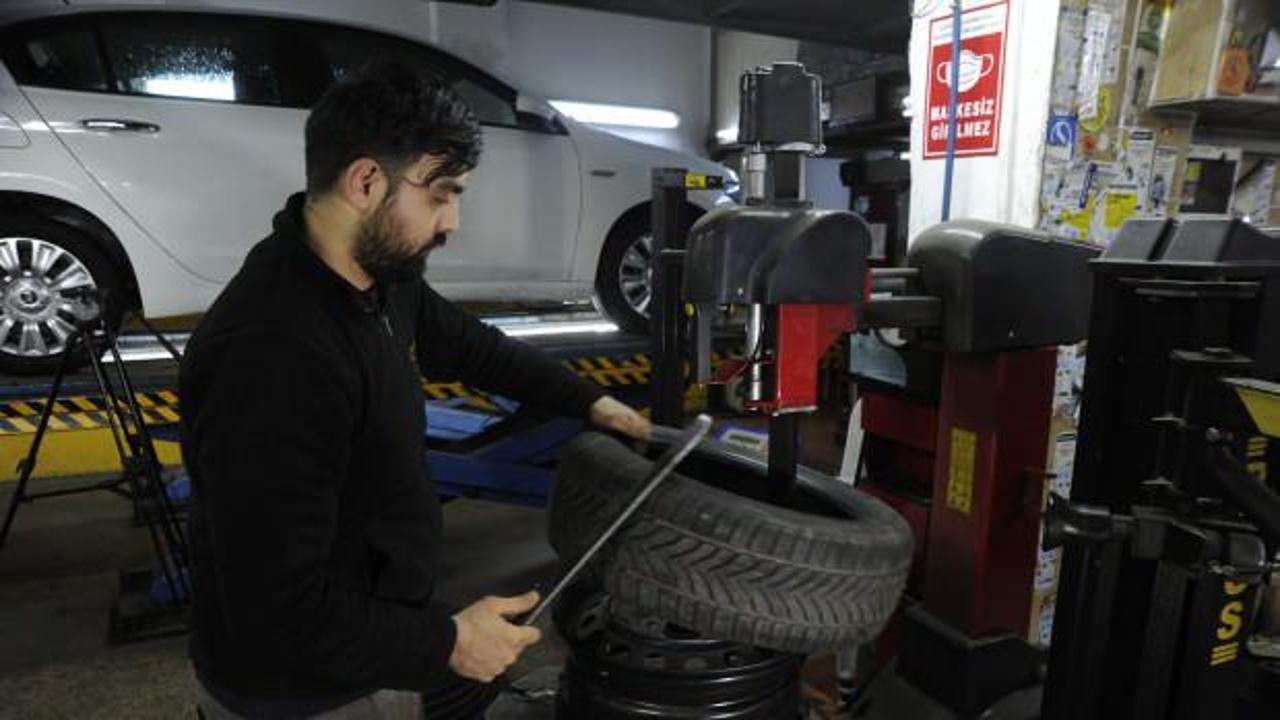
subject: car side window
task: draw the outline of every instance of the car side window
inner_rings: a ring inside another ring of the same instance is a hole
[[[162,15],[147,15],[144,20],[136,16],[112,16],[102,20],[101,27],[106,54],[121,93],[263,105],[281,105],[284,94],[276,63],[276,37],[280,23],[254,17],[251,22],[244,18],[179,13]]]
[[[301,25],[298,52],[322,59],[325,86],[372,62],[383,60],[396,60],[444,82],[467,104],[482,124],[513,127],[517,125],[514,91],[456,60],[406,39],[360,30],[315,24]],[[318,89],[311,101],[317,99],[323,88]]]
[[[103,67],[100,49],[91,30],[82,23],[57,23],[39,25],[7,35],[0,44],[4,48],[3,59],[16,81],[21,85],[91,92],[105,92],[109,90],[107,75]]]

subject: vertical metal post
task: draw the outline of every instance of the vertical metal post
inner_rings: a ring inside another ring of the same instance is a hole
[[[671,426],[683,426],[684,366],[682,295],[682,270],[685,241],[681,221],[687,197],[686,180],[687,171],[683,168],[655,168],[652,172],[652,292],[650,304],[651,346],[651,418],[655,423]]]
[[[768,455],[767,459],[770,494],[776,504],[785,505],[790,498],[795,484],[800,452],[799,431],[800,414],[796,413],[773,414],[769,419],[768,438]],[[766,374],[764,381],[764,396],[770,398],[776,398],[778,391],[777,384],[781,370],[777,353],[781,321],[781,306],[766,307],[763,341],[769,355],[759,360],[771,362],[771,371]]]
[[[76,331],[69,338],[52,384],[52,388],[45,402],[38,425],[27,455],[18,465],[20,474],[11,496],[0,531],[0,548],[2,548],[12,527],[19,504],[28,501],[26,489],[38,461],[38,457],[54,407],[54,401],[59,394],[72,357],[79,343],[83,342],[80,331]]]
[[[795,484],[799,455],[799,413],[785,413],[772,416],[769,421],[768,448],[768,472],[770,493],[777,504],[785,504],[790,497]]]
[[[1097,677],[1098,669],[1106,666],[1104,653],[1111,636],[1111,623],[1117,584],[1126,548],[1120,542],[1109,542],[1101,545],[1068,545],[1064,553],[1049,661],[1049,673],[1046,679],[1042,709],[1044,720],[1087,720],[1101,717],[1100,706],[1101,687]],[[1064,607],[1070,612],[1061,612]]]
[[[950,73],[948,99],[948,131],[945,158],[944,183],[941,221],[945,222],[950,220],[951,203],[957,136],[957,110],[959,89],[962,15],[962,0],[953,0],[953,22],[951,42]]]
[[[749,306],[749,315],[746,328],[746,354],[747,370],[745,398],[753,402],[759,402],[765,399],[764,388],[764,369],[761,363],[764,352],[763,348],[764,318],[765,309],[763,305],[758,303],[754,303]]]

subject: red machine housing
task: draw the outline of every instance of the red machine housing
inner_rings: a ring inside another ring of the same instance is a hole
[[[975,639],[1004,634],[1026,636],[1030,619],[1039,534],[1039,525],[1057,356],[1056,347],[994,353],[945,353],[938,405],[877,390],[864,390],[862,416],[868,451],[879,453],[881,476],[870,472],[860,488],[886,501],[907,519],[916,536],[916,555],[909,592],[919,598],[928,612]]]

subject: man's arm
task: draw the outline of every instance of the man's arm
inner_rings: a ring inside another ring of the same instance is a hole
[[[434,603],[421,611],[378,600],[333,581],[326,568],[334,544],[338,510],[358,411],[343,379],[319,351],[279,338],[261,337],[239,343],[216,356],[217,367],[199,389],[198,415],[187,419],[199,453],[185,460],[194,466],[197,500],[205,517],[218,580],[217,591],[234,642],[284,668],[294,668],[347,685],[419,690],[445,671],[455,643],[455,628],[450,609]]]
[[[587,418],[591,408],[605,393],[598,385],[583,379],[541,352],[485,324],[448,301],[422,281],[416,329],[419,364],[423,375],[436,380],[460,380],[464,383],[569,416]]]

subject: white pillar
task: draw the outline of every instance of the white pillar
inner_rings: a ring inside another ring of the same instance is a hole
[[[951,219],[974,218],[1034,227],[1037,220],[1043,146],[1049,106],[1059,8],[1059,0],[1008,0],[1002,67],[993,67],[990,72],[1003,72],[998,106],[999,126],[994,156],[957,157],[953,181]],[[930,84],[931,21],[952,15],[952,0],[914,0],[918,16],[913,22],[910,50],[912,122],[911,137],[911,187],[909,235],[912,241],[921,231],[941,221],[945,160],[924,158],[928,106],[926,97]],[[992,0],[964,0],[963,6],[967,11],[993,5]],[[949,45],[949,24],[939,23],[939,29],[946,31]],[[979,60],[975,70],[982,75],[986,69]],[[962,92],[960,100],[964,103],[967,93]]]

